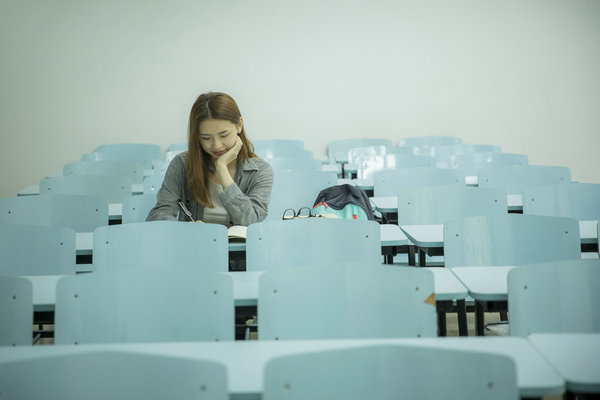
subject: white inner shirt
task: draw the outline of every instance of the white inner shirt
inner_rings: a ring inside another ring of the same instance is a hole
[[[215,208],[204,207],[203,221],[207,223],[212,223],[226,225],[228,228],[230,219],[227,212],[220,201],[219,194],[223,192],[223,189],[221,185],[216,183],[209,179],[210,199],[214,207]]]

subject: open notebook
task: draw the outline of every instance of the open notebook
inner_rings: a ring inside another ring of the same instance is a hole
[[[228,228],[228,237],[230,241],[245,241],[246,239],[247,227],[245,226],[235,225]]]

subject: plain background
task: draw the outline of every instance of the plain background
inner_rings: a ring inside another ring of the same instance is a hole
[[[169,144],[186,141],[187,120],[192,103],[200,93],[213,90],[230,93],[239,103],[250,139],[284,138],[301,139],[316,156],[324,156],[328,140],[355,137],[384,137],[396,140],[408,136],[457,135],[467,143],[500,145],[504,152],[527,153],[532,164],[570,166],[574,180],[600,184],[600,0],[531,0],[315,1],[140,1],[7,0],[0,2],[0,124],[2,143],[0,150],[1,197],[16,196],[17,192],[102,144],[121,142],[159,143],[165,149]]]

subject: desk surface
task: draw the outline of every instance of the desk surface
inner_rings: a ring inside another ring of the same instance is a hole
[[[398,226],[394,224],[382,224],[380,227],[380,235],[382,247],[393,246],[403,246],[408,244],[408,239],[406,236]],[[76,251],[78,255],[92,254],[93,244],[93,232],[78,232],[76,235]],[[229,251],[245,251],[246,246],[246,242],[229,242]]]
[[[455,267],[450,269],[455,276],[461,281],[468,290],[470,296],[477,300],[484,301],[506,301],[508,297],[507,277],[509,272],[515,266],[486,266],[478,267]]]
[[[443,247],[443,224],[432,224],[430,225],[401,225],[400,228],[406,235],[410,241],[412,243],[419,247],[427,248],[436,247]],[[598,234],[597,229],[598,221],[594,220],[589,221],[579,221],[581,243],[596,243],[598,240]]]
[[[358,179],[353,179],[356,186],[364,190],[374,190],[374,177]],[[465,176],[465,186],[478,186],[478,176]],[[346,170],[348,172],[358,172],[355,170],[350,171],[347,167]]]
[[[517,383],[521,397],[540,397],[550,395],[558,395],[564,393],[564,381],[525,338],[471,338],[435,338],[335,340],[287,341],[248,341],[140,344],[78,345],[32,346],[4,347],[0,348],[0,359],[2,363],[42,356],[77,353],[99,350],[121,350],[131,352],[201,359],[222,362],[227,367],[229,391],[232,398],[259,398],[263,390],[264,368],[268,361],[279,356],[334,349],[362,347],[367,345],[392,344],[487,352],[506,355],[514,359],[517,371]]]
[[[396,196],[376,196],[370,198],[371,202],[373,205],[374,209],[383,213],[398,213],[398,207],[397,202],[398,200]],[[507,194],[507,207],[508,211],[522,211],[522,195],[518,194]]]
[[[39,195],[39,184],[35,185],[31,185],[18,192],[17,196],[24,196]],[[139,194],[143,194],[143,183],[135,183],[133,184],[132,185],[132,194],[134,195]]]
[[[469,290],[463,284],[452,272],[450,269],[439,267],[426,267],[422,268],[431,271],[434,276],[434,287],[435,297],[437,301],[458,300],[466,299]]]
[[[576,393],[600,393],[600,334],[569,334],[532,334],[527,338],[532,344],[566,381],[566,386],[569,391]]]
[[[257,306],[259,278],[266,271],[237,271],[235,272],[222,272],[232,277],[233,281],[233,293],[235,306]],[[57,281],[66,275],[37,275],[35,276],[24,276],[33,283],[33,303],[35,311],[45,311],[54,309],[56,298],[56,285]],[[436,300],[446,300],[465,299],[469,291],[449,269],[432,267],[427,269],[431,270],[434,276],[434,287]]]
[[[264,271],[243,271],[238,272],[222,272],[231,276],[233,280],[233,289],[234,302],[236,306],[256,305],[258,294],[258,281],[260,276]],[[56,284],[59,279],[68,275],[37,275],[33,276],[23,276],[32,282],[33,290],[33,303],[35,311],[42,311],[53,310],[56,302]]]

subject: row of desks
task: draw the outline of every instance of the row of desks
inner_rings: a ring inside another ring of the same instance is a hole
[[[0,347],[0,364],[35,358],[98,351],[119,351],[207,360],[223,363],[227,369],[229,393],[232,399],[259,399],[263,391],[264,368],[271,359],[281,356],[339,349],[379,345],[398,345],[482,352],[506,355],[515,361],[520,396],[526,398],[561,395],[567,390],[573,392],[600,393],[600,334],[535,334],[525,338],[510,337],[466,338],[426,338],[333,340],[287,341],[259,341],[117,344]]]

